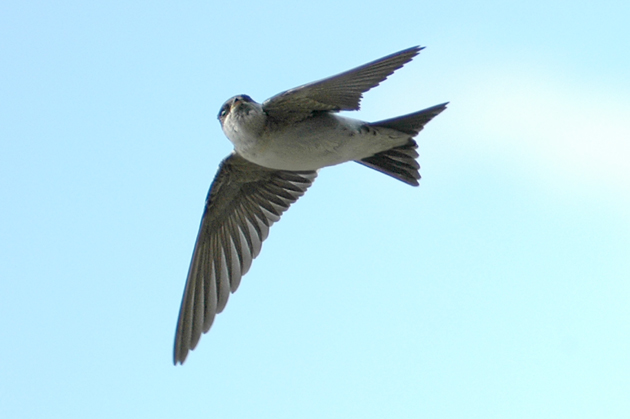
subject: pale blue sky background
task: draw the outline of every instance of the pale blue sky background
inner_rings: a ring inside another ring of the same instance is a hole
[[[630,38],[628,2],[527,1],[359,2],[36,2],[4,0],[0,5],[0,354],[0,418],[140,418],[210,417],[225,418],[464,418],[630,418]],[[448,101],[452,105],[419,135],[422,186],[415,189],[354,163],[325,170],[305,196],[273,228],[261,254],[214,325],[182,367],[172,366],[172,341],[185,278],[207,190],[219,163],[232,150],[215,117],[222,102],[234,94],[247,93],[259,102],[279,92],[417,44],[428,46],[415,60],[365,97],[359,118],[376,121]]]

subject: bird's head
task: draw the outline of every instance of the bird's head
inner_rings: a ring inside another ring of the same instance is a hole
[[[223,127],[226,120],[230,118],[242,117],[250,113],[251,110],[257,109],[261,106],[248,95],[237,95],[227,100],[222,106],[217,117]]]

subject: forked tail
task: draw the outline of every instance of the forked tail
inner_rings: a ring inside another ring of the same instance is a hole
[[[427,123],[445,109],[448,102],[410,114],[394,118],[376,122],[369,124],[372,126],[389,128],[409,134],[410,138],[407,144],[387,150],[357,161],[359,163],[384,173],[412,186],[418,186],[420,177],[419,170],[420,166],[416,160],[418,156],[417,150],[417,144],[413,139],[423,128]]]

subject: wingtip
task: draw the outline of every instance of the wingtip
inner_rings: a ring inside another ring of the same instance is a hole
[[[179,353],[182,352],[178,349],[180,349],[177,344],[177,340],[176,339],[175,347],[173,353],[173,365],[176,366],[179,364],[183,364],[187,356],[187,352],[185,353]]]
[[[179,365],[183,365],[187,358],[188,352],[188,351],[183,352],[185,353],[174,353],[173,360],[173,365],[176,366],[179,364]]]
[[[442,112],[446,109],[450,102],[445,102],[440,104],[439,104],[423,110],[424,111],[430,112],[434,112],[435,114],[436,115]]]
[[[409,53],[413,53],[413,57],[417,56],[422,50],[426,48],[426,47],[418,45],[411,47],[403,50],[398,53],[400,54]]]
[[[447,108],[450,103],[451,102],[444,102],[444,103],[437,105],[433,108],[439,109],[438,114],[442,112],[447,109]]]
[[[376,61],[394,58],[395,57],[406,56],[408,60],[404,63],[408,62],[415,57],[426,47],[417,45],[399,51],[391,54],[382,58]]]

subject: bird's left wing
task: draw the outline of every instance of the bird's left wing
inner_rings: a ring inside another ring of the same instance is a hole
[[[378,85],[396,70],[400,68],[420,52],[424,48],[416,46],[387,56],[350,70],[331,77],[297,87],[278,94],[266,100],[262,105],[263,109],[269,117],[277,121],[288,122],[295,122],[306,118],[316,111],[327,111],[358,110],[363,93]]]
[[[222,311],[226,304],[229,294],[237,289],[242,276],[249,270],[253,259],[257,256],[272,224],[301,196],[312,183],[317,175],[317,171],[306,171],[296,172],[268,169],[250,162],[234,153],[223,161],[209,191],[187,278],[176,331],[174,350],[174,363],[183,363],[189,351],[195,348],[202,334],[209,330],[216,314]]]

